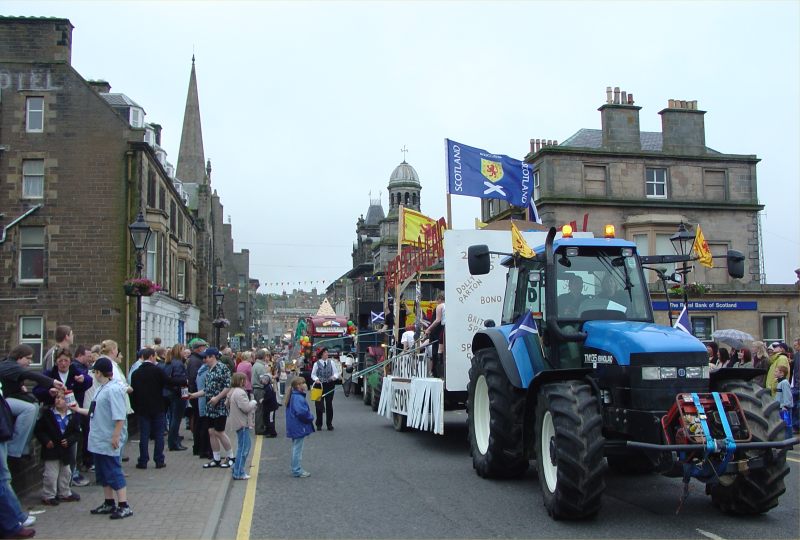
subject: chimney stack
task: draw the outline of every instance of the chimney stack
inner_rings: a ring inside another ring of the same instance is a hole
[[[612,98],[611,87],[607,87],[606,92],[607,102],[598,109],[601,113],[602,135],[602,145],[605,150],[632,152],[641,151],[641,142],[639,116],[640,107],[634,105],[633,95],[625,91],[621,91],[619,87],[613,87],[613,103]]]
[[[686,155],[704,155],[707,150],[705,141],[704,118],[705,111],[698,110],[696,100],[690,101],[669,99],[668,107],[659,112],[662,118],[662,151],[669,154]]]
[[[154,131],[156,145],[161,146],[161,139],[162,127],[160,124],[152,123],[151,125]]]
[[[94,90],[98,93],[109,93],[111,89],[110,85],[107,81],[103,80],[89,80],[88,83],[92,88]]]

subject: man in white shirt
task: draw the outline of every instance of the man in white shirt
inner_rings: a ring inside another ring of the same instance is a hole
[[[316,420],[316,427],[318,431],[322,429],[322,415],[325,414],[327,430],[331,431],[335,430],[332,423],[333,415],[333,407],[332,405],[336,380],[339,379],[339,373],[335,363],[328,358],[328,351],[325,346],[318,351],[318,358],[312,367],[311,378],[314,385],[321,384],[324,397],[315,402]]]
[[[409,350],[414,348],[415,336],[415,329],[414,325],[409,325],[405,327],[405,332],[402,334],[400,342],[402,347],[404,351]]]

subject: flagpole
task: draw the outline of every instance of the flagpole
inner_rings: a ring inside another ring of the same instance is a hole
[[[445,175],[444,175],[446,183],[446,207],[447,221],[446,225],[447,229],[452,229],[451,197],[449,190],[449,181],[448,154],[449,150],[448,145],[448,140],[446,137],[444,140],[445,152]]]
[[[398,234],[397,239],[398,239],[397,248],[398,263],[402,265],[402,241],[405,234],[405,216],[404,205],[401,203],[399,207]],[[399,328],[399,305],[400,299],[399,291],[400,283],[399,279],[395,286],[394,318],[395,324],[392,330],[394,343],[396,344],[400,335]]]
[[[448,229],[452,229],[452,225],[451,204],[451,194],[447,192],[446,197],[446,201],[447,223],[447,227]]]

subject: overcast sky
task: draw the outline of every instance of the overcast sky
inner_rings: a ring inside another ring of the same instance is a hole
[[[266,284],[292,282],[291,286],[262,286],[260,292],[324,287],[350,269],[356,221],[378,194],[388,211],[387,185],[390,174],[403,159],[402,146],[408,147],[407,161],[417,170],[422,184],[422,212],[436,218],[446,215],[444,138],[522,159],[532,138],[564,140],[581,128],[601,128],[598,107],[605,102],[605,86],[618,86],[635,95],[643,131],[661,131],[659,112],[670,98],[696,101],[705,114],[706,145],[724,153],[758,155],[758,199],[766,206],[761,220],[768,283],[795,283],[793,270],[800,265],[800,50],[798,2],[297,2],[4,2],[0,7],[2,15],[68,17],[74,26],[72,64],[85,79],[104,79],[145,108],[147,121],[163,125],[162,144],[176,166],[191,59],[195,53],[206,158],[213,162],[212,182],[232,223],[235,249],[250,249],[251,275]],[[480,211],[478,198],[453,197],[454,228],[473,228]]]

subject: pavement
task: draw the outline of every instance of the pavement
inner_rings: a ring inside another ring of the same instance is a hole
[[[33,490],[21,499],[22,507],[38,519],[32,527],[36,530],[36,538],[69,539],[202,539],[220,538],[220,527],[225,527],[226,520],[233,523],[227,526],[228,533],[221,537],[234,537],[239,511],[247,482],[231,480],[231,469],[202,469],[207,461],[191,454],[192,434],[182,426],[181,433],[185,438],[183,444],[190,448],[185,451],[165,451],[166,468],[156,469],[152,459],[152,441],[150,446],[151,460],[146,470],[135,469],[138,452],[138,436],[126,443],[124,454],[131,459],[122,465],[126,474],[128,501],[134,513],[131,517],[120,520],[110,520],[108,515],[91,515],[90,510],[101,504],[104,499],[102,488],[94,483],[94,473],[83,473],[91,482],[88,486],[71,488],[82,497],[79,502],[63,502],[56,507],[42,505],[40,490]],[[240,502],[231,506],[228,518],[223,519],[223,513],[232,492]],[[235,435],[232,441],[235,449]]]

